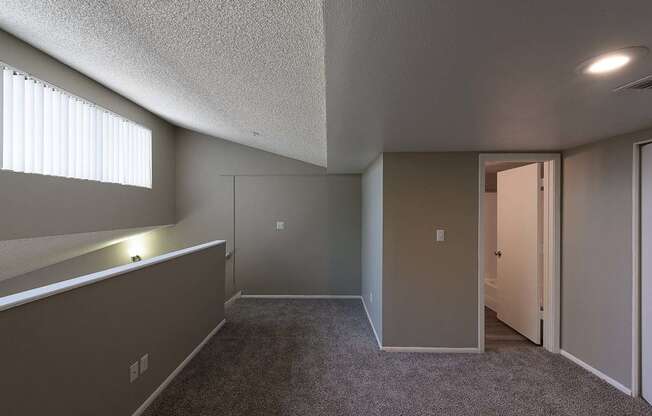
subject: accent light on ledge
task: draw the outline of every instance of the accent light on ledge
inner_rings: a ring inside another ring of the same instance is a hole
[[[128,254],[131,258],[132,262],[137,262],[142,260],[141,256],[144,251],[142,241],[142,239],[138,236],[128,241],[127,245],[128,249]]]

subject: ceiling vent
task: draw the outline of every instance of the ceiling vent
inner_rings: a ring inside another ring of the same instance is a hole
[[[648,75],[648,76],[632,82],[626,84],[614,89],[614,91],[631,90],[652,90],[652,75]]]

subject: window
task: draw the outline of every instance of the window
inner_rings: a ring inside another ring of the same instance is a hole
[[[151,172],[152,154],[151,131],[135,123],[70,94],[44,82],[10,68],[2,66],[2,73],[2,169],[13,171],[90,180],[151,188]]]

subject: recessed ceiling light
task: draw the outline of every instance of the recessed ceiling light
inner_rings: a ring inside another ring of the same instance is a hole
[[[631,57],[627,55],[623,54],[614,54],[612,55],[608,55],[601,58],[592,63],[586,70],[587,73],[596,74],[600,74],[609,72],[614,71],[626,65],[631,61]]]
[[[622,68],[634,61],[636,59],[648,53],[649,51],[646,47],[639,46],[621,49],[600,55],[584,62],[578,67],[578,71],[585,74],[598,75],[610,73]]]

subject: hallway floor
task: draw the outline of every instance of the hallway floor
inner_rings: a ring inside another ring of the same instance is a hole
[[[504,346],[518,346],[518,344],[522,344],[522,346],[529,346],[536,347],[536,345],[532,343],[522,335],[498,319],[497,314],[495,311],[485,306],[485,349],[488,351],[499,349]]]
[[[505,343],[484,354],[433,354],[380,352],[360,300],[286,300],[240,299],[227,310],[227,323],[145,412],[147,416],[288,415],[606,415],[652,415],[652,409],[642,401],[630,398],[567,360],[528,343]]]

